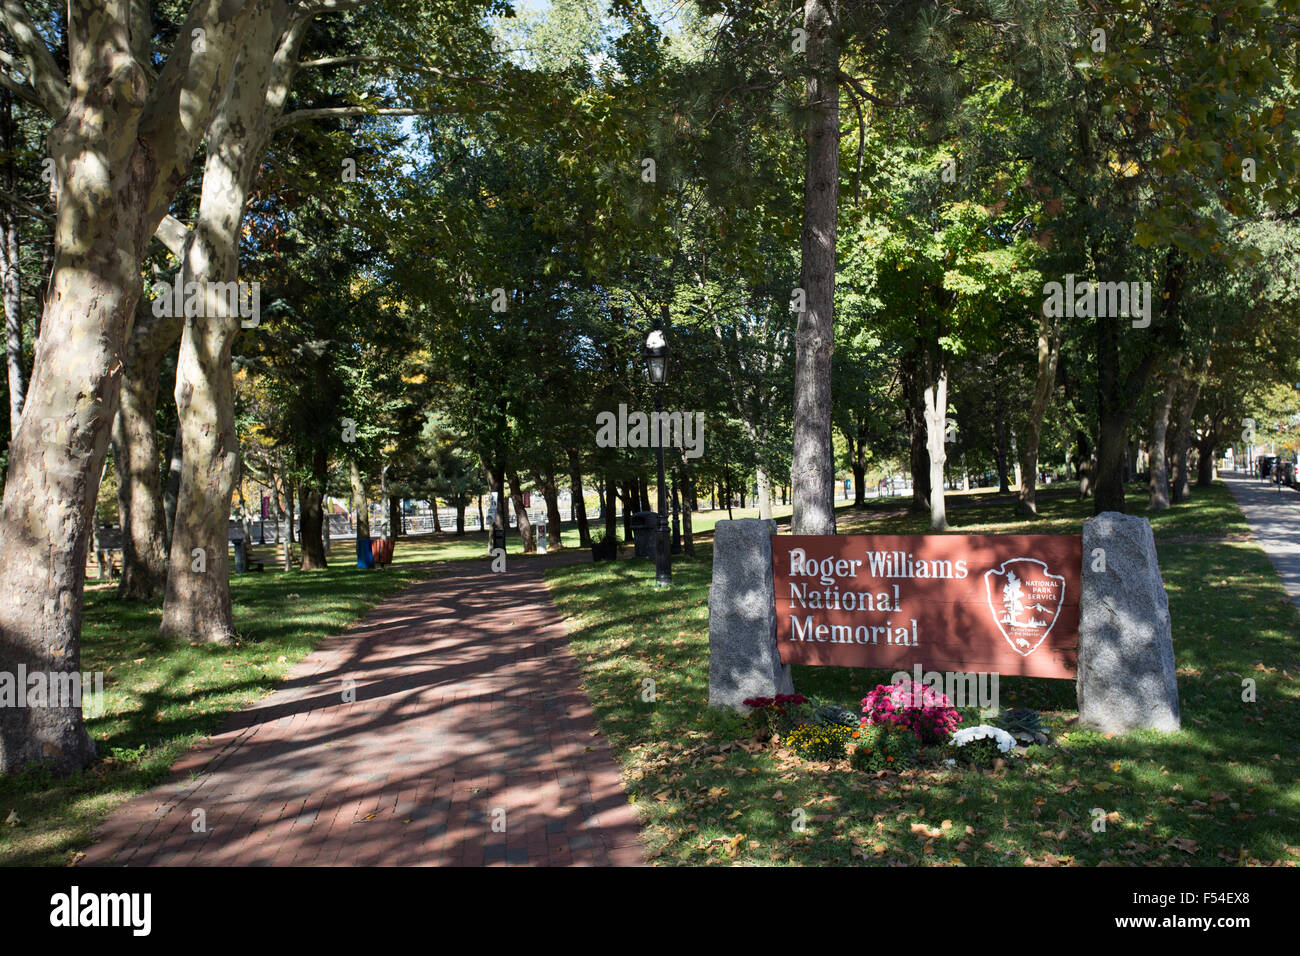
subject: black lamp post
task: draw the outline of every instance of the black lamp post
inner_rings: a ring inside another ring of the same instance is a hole
[[[657,442],[658,490],[658,509],[655,545],[656,585],[662,587],[672,586],[671,562],[662,435],[662,387],[666,383],[668,348],[658,320],[646,340],[644,354],[648,375],[655,398],[656,419],[660,433]],[[663,306],[662,313],[666,320],[667,307]]]

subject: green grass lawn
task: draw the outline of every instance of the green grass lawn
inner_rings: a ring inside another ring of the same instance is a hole
[[[567,566],[547,571],[552,593],[566,618],[598,719],[622,763],[629,793],[641,812],[651,854],[659,864],[990,864],[1215,865],[1300,863],[1300,722],[1295,675],[1300,672],[1300,617],[1222,484],[1198,492],[1191,503],[1151,516],[1171,610],[1183,722],[1182,732],[1108,737],[1076,728],[1072,682],[1006,677],[1000,685],[1002,705],[1039,708],[1057,733],[1057,744],[992,770],[929,768],[867,776],[841,764],[803,762],[782,749],[755,743],[740,717],[707,708],[709,547],[700,546],[694,559],[676,559],[672,590],[656,590],[649,561]],[[1041,520],[1014,519],[1009,503],[987,492],[954,496],[949,516],[955,531],[970,533],[1074,533],[1092,508],[1064,488],[1044,497]],[[862,696],[890,673],[842,668],[795,667],[794,688],[807,696],[859,709]],[[904,513],[896,498],[838,514],[841,533],[925,533],[927,516]],[[1255,681],[1257,701],[1241,700],[1245,679]],[[1140,514],[1145,498],[1134,487],[1128,510]],[[646,678],[655,681],[656,702],[641,700]],[[796,807],[805,810],[807,825],[799,832],[791,816]],[[1106,816],[1105,832],[1093,831],[1094,808]]]

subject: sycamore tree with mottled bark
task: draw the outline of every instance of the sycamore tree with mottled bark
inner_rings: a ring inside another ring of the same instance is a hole
[[[233,281],[238,274],[239,243],[245,211],[257,175],[277,133],[307,122],[326,123],[351,117],[416,115],[432,111],[467,109],[466,89],[488,81],[459,74],[489,44],[486,34],[473,25],[472,15],[491,5],[471,0],[432,11],[410,2],[341,4],[356,8],[326,28],[287,6],[271,6],[254,42],[241,53],[245,60],[243,84],[231,87],[209,131],[199,213],[187,237],[183,256],[185,281],[208,285]],[[181,340],[176,395],[183,439],[182,470],[160,634],[173,640],[226,642],[233,640],[226,542],[230,502],[238,457],[229,357],[236,333],[249,322],[203,316],[188,317]],[[341,181],[356,177],[360,155],[344,158],[337,173]],[[376,175],[376,169],[361,168],[361,175]],[[317,79],[320,70],[330,73],[327,81]]]
[[[19,428],[12,441],[0,521],[0,585],[7,596],[0,614],[0,670],[66,674],[78,671],[84,564],[97,489],[117,402],[125,342],[141,291],[141,260],[148,242],[163,221],[231,77],[236,58],[265,6],[264,2],[194,2],[170,51],[160,63],[140,62],[131,41],[142,27],[127,1],[71,6],[67,28],[68,70],[62,71],[23,2],[4,0],[2,24],[22,59],[22,87],[48,103],[50,113],[60,116],[48,138],[58,192],[53,270],[38,350]],[[0,773],[40,762],[59,772],[83,768],[96,754],[77,707],[69,704],[33,708],[5,708],[0,714]]]

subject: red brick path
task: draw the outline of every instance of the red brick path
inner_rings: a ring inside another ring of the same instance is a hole
[[[292,670],[280,690],[229,720],[224,729],[179,760],[172,782],[123,804],[100,828],[81,865],[328,865],[641,864],[642,852],[634,811],[625,798],[616,761],[596,728],[564,628],[535,564],[518,563],[506,573],[458,569],[408,589],[374,609],[353,630],[328,639]],[[355,702],[344,702],[345,680],[355,681]],[[206,815],[206,832],[193,832],[198,809]]]

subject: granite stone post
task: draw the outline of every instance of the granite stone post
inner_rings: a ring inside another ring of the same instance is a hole
[[[1082,531],[1082,586],[1078,657],[1077,690],[1080,725],[1113,734],[1144,728],[1168,732],[1180,730],[1180,713],[1168,602],[1159,569],[1152,530],[1147,519],[1106,511],[1085,522]]]
[[[775,534],[775,521],[756,519],[718,521],[714,534],[712,582],[709,593],[710,662],[709,669],[709,705],[747,711],[742,702],[750,697],[766,697],[794,693],[790,668],[780,662],[777,649],[774,583],[770,535]]]

